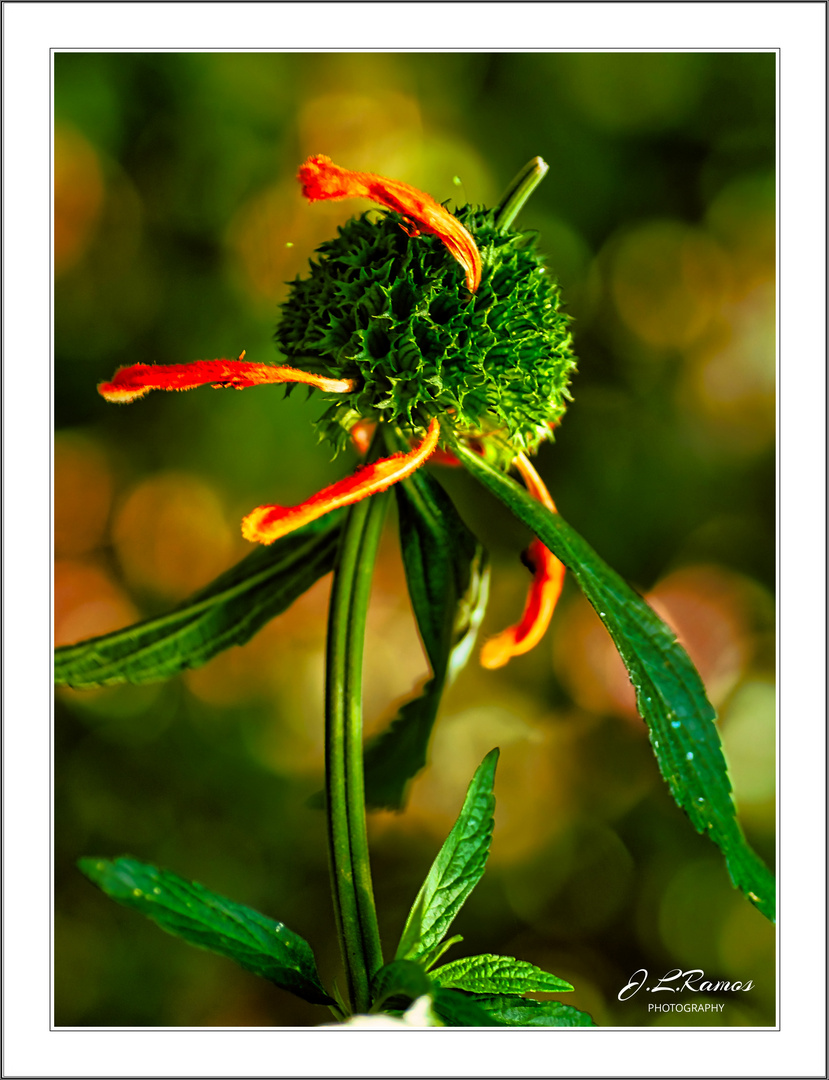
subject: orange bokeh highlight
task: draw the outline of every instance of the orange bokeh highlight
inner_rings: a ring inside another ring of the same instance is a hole
[[[54,140],[54,258],[55,274],[60,275],[78,262],[85,252],[93,236],[100,216],[105,190],[101,166],[96,150],[79,132],[61,125],[55,127]]]
[[[139,616],[134,606],[124,592],[105,570],[94,563],[75,559],[61,559],[56,562],[54,570],[54,629],[56,646],[73,643],[112,632],[136,621]]]
[[[656,348],[685,348],[700,338],[709,326],[729,293],[731,269],[728,257],[712,236],[677,221],[666,220],[649,222],[625,234],[616,241],[610,272],[610,290],[618,312],[625,325],[645,343]]]
[[[754,650],[753,612],[755,599],[748,582],[739,575],[717,566],[699,565],[686,567],[666,576],[645,598],[675,632],[700,674],[712,703],[718,707],[737,684],[747,668]],[[562,613],[554,643],[554,665],[558,676],[576,703],[590,712],[622,717],[646,730],[636,710],[634,693],[621,658],[598,616],[586,601],[577,599]]]
[[[54,455],[54,535],[55,555],[59,558],[86,554],[103,544],[113,496],[113,482],[105,451],[98,442],[80,433],[72,432],[61,432],[56,435]]]
[[[213,488],[197,477],[184,473],[170,471],[153,476],[139,483],[128,495],[117,511],[112,530],[113,543],[123,571],[131,585],[149,589],[169,599],[182,599],[208,583],[231,564],[238,551],[234,546],[237,531],[229,525],[222,502]]]

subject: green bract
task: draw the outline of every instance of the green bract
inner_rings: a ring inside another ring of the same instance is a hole
[[[352,425],[360,419],[390,422],[412,432],[425,427],[433,416],[449,414],[457,432],[472,436],[500,430],[514,451],[534,451],[563,413],[569,398],[568,383],[575,366],[568,315],[562,310],[559,290],[534,248],[535,234],[496,228],[493,211],[466,206],[455,214],[476,239],[483,261],[483,280],[474,296],[465,287],[461,268],[437,236],[408,237],[399,214],[369,212],[340,226],[338,237],[321,245],[307,277],[294,280],[275,337],[288,362],[338,377],[358,379],[354,392],[339,396],[319,420],[321,433],[341,448]]]

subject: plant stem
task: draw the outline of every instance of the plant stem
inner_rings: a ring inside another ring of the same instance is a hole
[[[338,932],[352,1011],[366,1013],[370,1004],[370,980],[383,962],[372,886],[366,828],[363,770],[362,702],[362,664],[365,627],[372,573],[387,503],[387,493],[381,493],[352,506],[345,524],[333,580],[328,622],[325,744],[326,766],[326,802],[332,891]]]
[[[540,157],[535,157],[528,162],[513,179],[501,199],[496,209],[494,221],[497,229],[504,232],[512,223],[535,189],[549,170],[547,163]]]

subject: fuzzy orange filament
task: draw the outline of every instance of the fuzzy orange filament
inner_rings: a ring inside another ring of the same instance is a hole
[[[493,669],[503,666],[514,657],[528,652],[538,644],[549,626],[556,605],[562,590],[565,571],[564,564],[537,538],[529,546],[525,555],[533,570],[533,579],[521,621],[485,642],[480,655],[482,667]],[[515,463],[529,492],[548,509],[555,513],[556,507],[546,487],[536,471],[524,454],[518,454]]]
[[[404,182],[370,173],[353,171],[336,166],[326,155],[313,155],[298,170],[297,178],[303,186],[303,193],[309,201],[336,200],[354,197],[367,198],[405,217],[410,227],[406,230],[409,236],[417,236],[421,232],[437,236],[465,271],[465,283],[470,292],[474,293],[480,284],[482,269],[481,257],[474,238],[457,219],[431,196]]]
[[[399,453],[358,468],[354,474],[332,484],[297,506],[287,507],[268,505],[257,507],[242,520],[243,536],[250,541],[269,544],[335,509],[352,504],[381,491],[409,476],[423,464],[435,449],[439,435],[439,420],[433,417],[423,440],[407,453]]]

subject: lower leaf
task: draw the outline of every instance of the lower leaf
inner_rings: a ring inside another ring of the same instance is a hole
[[[83,873],[114,901],[137,910],[157,923],[162,929],[195,945],[230,958],[247,970],[314,1004],[335,1005],[334,1001],[322,987],[311,948],[306,941],[283,924],[210,891],[201,885],[130,857],[121,857],[112,861],[94,858],[82,858],[78,864]]]
[[[595,1026],[593,1019],[586,1013],[571,1006],[555,1001],[542,1002],[513,995],[498,995],[486,996],[476,995],[473,1000],[481,1009],[500,1022],[511,1026],[576,1027],[588,1027]]]
[[[507,1026],[509,1022],[501,1019],[493,1013],[485,1009],[471,996],[457,990],[440,988],[435,990],[433,997],[433,1010],[447,1026],[464,1027],[482,1027]]]
[[[455,960],[431,971],[431,975],[440,985],[478,993],[502,993],[565,992],[574,990],[570,984],[528,962],[522,961],[509,957],[485,954]]]
[[[383,966],[374,976],[371,989],[372,1003],[372,1010],[376,1011],[388,1001],[401,996],[413,1001],[425,995],[431,994],[433,989],[433,981],[420,965],[412,961],[397,959]]]

